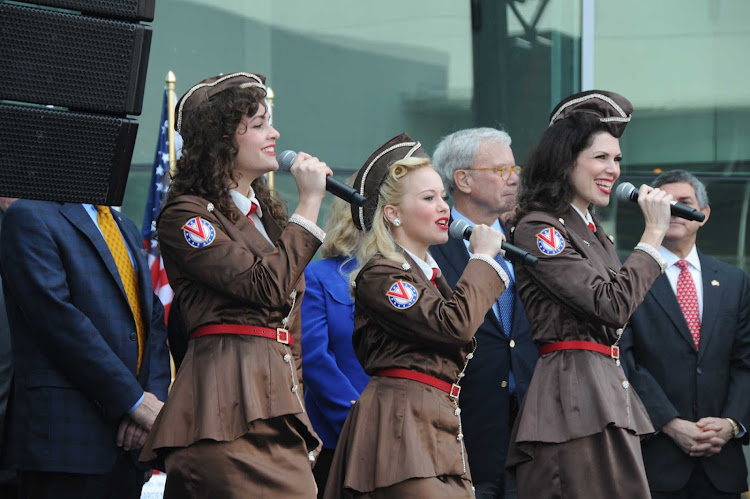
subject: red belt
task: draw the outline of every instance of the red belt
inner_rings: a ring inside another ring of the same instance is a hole
[[[454,383],[452,384],[422,373],[407,369],[395,368],[381,370],[375,373],[376,376],[396,378],[408,379],[420,382],[438,389],[446,393],[448,393],[451,398],[458,399],[461,390],[460,386]]]
[[[585,350],[597,352],[610,357],[616,360],[618,360],[620,356],[620,351],[618,346],[614,346],[610,347],[602,344],[586,341],[562,341],[544,345],[539,348],[539,355],[543,355],[549,353],[562,350]]]
[[[286,329],[280,328],[269,328],[256,326],[227,324],[216,324],[199,327],[191,333],[191,338],[209,335],[222,334],[231,334],[257,336],[275,340],[280,343],[288,345],[293,345],[293,338]]]

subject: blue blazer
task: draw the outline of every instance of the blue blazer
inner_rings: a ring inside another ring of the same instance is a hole
[[[482,324],[476,333],[477,347],[474,357],[468,364],[459,399],[466,447],[473,481],[477,484],[494,481],[503,478],[511,428],[510,413],[510,395],[508,387],[502,387],[502,381],[508,381],[511,368],[514,374],[517,400],[520,404],[528,388],[538,356],[537,350],[531,338],[531,327],[521,300],[516,294],[512,328],[509,337],[505,332],[493,309],[488,311]],[[431,247],[430,252],[453,289],[469,261],[469,254],[463,240],[450,239],[446,244]]]
[[[141,305],[148,334],[140,375],[136,376],[138,346],[134,320],[114,261],[100,232],[82,205],[39,201],[19,200],[4,215],[0,248],[0,263],[12,340],[15,371],[13,396],[9,408],[9,439],[6,460],[21,470],[96,474],[110,471],[120,451],[114,442],[120,418],[137,402],[145,390],[165,401],[170,377],[163,308],[154,293],[140,234],[134,223],[118,213],[113,214],[135,261],[140,288]]]
[[[302,362],[304,375],[306,408],[313,427],[323,442],[324,448],[334,449],[344,422],[351,408],[351,401],[359,398],[369,379],[357,359],[352,346],[352,335],[354,327],[354,304],[349,292],[349,279],[339,272],[345,258],[337,257],[310,263],[305,270],[306,289],[301,308],[302,330]],[[356,259],[346,265],[345,271],[351,271],[356,265]]]

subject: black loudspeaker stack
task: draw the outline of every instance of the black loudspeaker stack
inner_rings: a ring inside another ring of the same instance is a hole
[[[112,205],[121,205],[134,148],[138,122],[127,116],[141,114],[152,32],[150,26],[140,23],[153,21],[155,0],[46,0],[10,3],[0,0],[0,196]]]

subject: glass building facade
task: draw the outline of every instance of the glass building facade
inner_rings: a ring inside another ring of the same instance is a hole
[[[521,164],[546,126],[550,110],[564,95],[599,87],[623,94],[635,105],[634,117],[620,143],[623,151],[622,178],[637,184],[650,181],[661,171],[680,168],[696,173],[707,185],[713,211],[709,222],[699,233],[699,246],[707,253],[746,269],[750,267],[748,219],[750,207],[750,95],[746,83],[750,78],[747,50],[750,45],[750,2],[743,0],[694,0],[687,5],[683,0],[596,0],[423,0],[374,2],[279,0],[158,0],[144,106],[123,210],[137,221],[142,219],[157,136],[164,79],[169,69],[176,73],[178,97],[199,79],[216,74],[244,70],[265,74],[275,94],[274,122],[281,134],[276,150],[302,150],[322,158],[344,179],[361,166],[371,151],[391,137],[405,131],[419,140],[430,153],[441,137],[457,129],[479,125],[502,127],[512,135],[515,157]],[[635,206],[614,201],[599,214],[624,255],[636,244],[644,223]],[[276,174],[276,184],[293,210],[297,199],[291,175]]]

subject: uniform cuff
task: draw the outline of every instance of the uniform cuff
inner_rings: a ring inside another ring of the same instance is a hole
[[[314,236],[322,243],[323,243],[326,235],[324,231],[314,223],[299,215],[295,213],[290,217],[289,222],[297,224],[304,228]]]
[[[510,280],[507,274],[503,268],[493,259],[481,254],[475,254],[469,259],[483,261],[491,266],[504,283],[506,290],[510,285]]]

